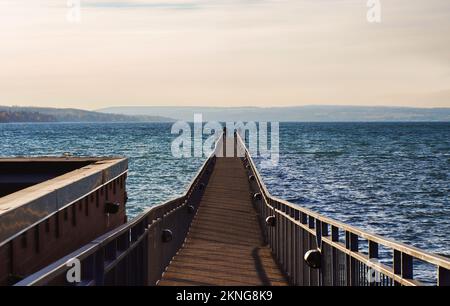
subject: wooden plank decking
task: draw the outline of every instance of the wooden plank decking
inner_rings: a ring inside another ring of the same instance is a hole
[[[215,167],[200,204],[198,212],[193,222],[185,244],[174,258],[164,273],[159,285],[287,285],[288,283],[275,262],[268,246],[264,244],[258,220],[257,214],[252,205],[248,180],[243,164],[239,158],[229,157],[231,158],[218,158]]]

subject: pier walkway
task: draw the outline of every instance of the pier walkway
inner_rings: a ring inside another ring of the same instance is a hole
[[[199,206],[197,214],[193,221],[185,243],[168,267],[158,285],[287,285],[288,283],[275,262],[270,249],[264,242],[258,221],[258,216],[251,200],[251,193],[246,172],[241,159],[234,157],[230,158],[217,158],[216,164]]]

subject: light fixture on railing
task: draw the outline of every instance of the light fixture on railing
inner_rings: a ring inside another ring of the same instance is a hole
[[[321,253],[319,249],[314,249],[307,251],[304,256],[304,259],[308,266],[314,269],[319,269],[321,266]]]
[[[263,198],[262,197],[261,193],[254,193],[253,198],[255,201],[259,201]]]
[[[162,241],[165,243],[172,241],[173,237],[173,234],[171,230],[169,229],[164,229],[162,232]]]
[[[187,205],[187,210],[189,214],[193,214],[195,211],[195,207],[192,205]]]
[[[106,202],[105,205],[105,213],[110,214],[115,214],[119,212],[120,207],[120,203],[112,202]]]
[[[276,217],[273,215],[269,216],[268,216],[265,221],[268,226],[272,227],[276,226]]]

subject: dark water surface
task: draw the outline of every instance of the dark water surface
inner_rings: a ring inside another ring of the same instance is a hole
[[[274,195],[306,207],[333,218],[435,253],[450,255],[450,123],[280,123],[280,161],[278,167],[261,167],[261,172],[270,191]],[[121,155],[129,157],[129,170],[128,189],[129,193],[128,214],[134,216],[150,205],[156,204],[182,193],[202,163],[203,158],[178,159],[171,156],[171,141],[177,136],[170,134],[171,123],[117,123],[73,124],[54,123],[50,124],[0,124],[0,156],[19,156],[60,155],[67,152],[77,156],[98,155],[102,156]]]

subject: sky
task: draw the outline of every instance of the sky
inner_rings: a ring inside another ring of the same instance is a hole
[[[70,17],[76,16],[76,0],[0,0],[0,105],[67,107],[94,109],[111,106],[284,106],[329,104],[336,105],[364,105],[430,107],[450,107],[450,0],[381,0],[381,23],[371,23],[367,21],[368,0],[81,0],[80,21]]]

